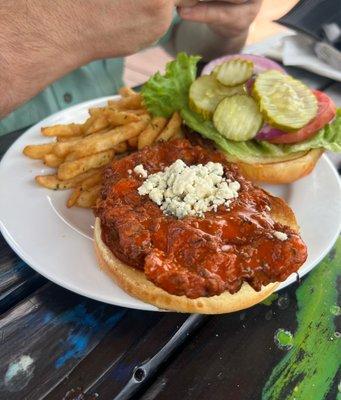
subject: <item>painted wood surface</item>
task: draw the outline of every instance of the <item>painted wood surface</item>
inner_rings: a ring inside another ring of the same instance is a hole
[[[23,262],[13,251],[8,245],[0,233],[0,315],[45,283],[46,280]]]
[[[155,313],[134,311],[107,305],[81,297],[55,285],[48,283],[6,313],[1,316],[0,325],[1,348],[0,355],[0,398],[15,399],[60,399],[73,389],[80,387],[85,391],[96,393],[101,392],[106,399],[121,389],[131,376],[135,366],[156,353],[186,319],[188,315]]]

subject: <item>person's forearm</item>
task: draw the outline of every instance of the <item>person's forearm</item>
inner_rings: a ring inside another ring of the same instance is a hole
[[[72,24],[72,20],[77,18],[74,7],[69,5],[69,13],[61,12],[59,7],[54,7],[45,15],[41,15],[39,7],[41,2],[32,0],[28,7],[26,1],[0,0],[0,94],[0,116],[4,116],[38,93],[51,83],[62,76],[86,62],[88,56],[84,50],[78,34],[76,24]],[[82,17],[78,15],[78,20]]]
[[[185,51],[191,54],[198,54],[202,55],[205,61],[218,57],[224,54],[234,53],[239,52],[246,42],[248,31],[244,31],[240,35],[229,38],[223,37],[215,33],[205,24],[183,20],[177,27],[173,37],[173,47],[176,52]]]
[[[22,54],[18,55],[18,50],[4,48],[0,40],[1,53],[0,60],[0,118],[5,116],[25,102],[32,98],[53,82],[83,64],[80,58],[67,57],[61,57],[62,50],[52,48],[47,48],[34,55],[29,55],[19,49]],[[54,60],[51,64],[51,59]]]

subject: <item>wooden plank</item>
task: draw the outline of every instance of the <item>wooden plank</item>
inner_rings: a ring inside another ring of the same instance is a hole
[[[277,19],[289,11],[293,7],[294,7],[298,0],[283,0],[279,1],[267,0],[263,0],[260,10],[254,21],[251,25],[249,30],[249,34],[247,40],[247,44],[259,42],[267,38],[287,30],[286,28],[272,21]]]
[[[104,337],[118,325],[126,313],[125,309],[111,306],[86,299],[49,283],[2,316],[0,323],[1,348],[0,355],[0,375],[3,379],[0,385],[0,398],[5,398],[9,400],[36,400],[42,398],[71,372],[101,341]],[[117,345],[114,339],[113,348]],[[96,360],[101,365],[101,359]]]
[[[7,150],[12,144],[25,130],[26,129],[21,129],[21,130],[8,134],[1,136],[0,137],[0,160],[4,154]]]
[[[11,249],[0,234],[0,314],[8,310],[13,305],[20,301],[35,290],[44,284],[46,280],[23,262]]]

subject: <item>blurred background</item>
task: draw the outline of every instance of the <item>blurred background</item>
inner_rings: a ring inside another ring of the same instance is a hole
[[[126,64],[124,80],[128,86],[135,86],[143,83],[153,74],[157,71],[163,71],[166,62],[170,60],[171,56],[167,54],[165,50],[160,47],[155,47],[135,54],[126,58]],[[286,30],[284,27],[271,21],[280,17],[290,10],[299,0],[263,0],[263,3],[260,12],[250,28],[247,44],[255,43]]]
[[[297,4],[300,0],[263,0],[261,10],[253,23],[250,27],[249,34],[246,45],[260,42],[264,39],[289,30],[283,26],[272,21],[276,20],[285,14]],[[166,63],[172,58],[162,47],[158,46],[140,52],[125,59],[126,65],[124,79],[127,85],[133,87],[141,84],[148,80],[151,75],[158,71],[163,72]],[[328,93],[334,100],[339,107],[341,106],[341,83],[336,83],[329,89]],[[328,154],[336,166],[339,168],[341,167],[341,155],[330,153]]]

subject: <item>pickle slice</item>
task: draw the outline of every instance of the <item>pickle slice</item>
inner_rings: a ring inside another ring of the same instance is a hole
[[[269,70],[258,75],[255,81],[253,89],[253,95],[259,103],[260,109],[266,121],[272,126],[280,129],[284,131],[294,131],[303,127],[317,115],[317,101],[315,96],[309,88],[301,82],[276,70]]]
[[[262,126],[263,120],[262,115],[255,100],[251,96],[245,95],[236,95],[229,97],[227,97],[220,102],[215,111],[213,117],[213,123],[220,134],[231,140],[238,141],[243,141],[248,140],[254,137]]]
[[[202,115],[205,119],[211,118],[216,107],[223,98],[239,93],[245,93],[245,89],[243,85],[236,86],[232,88],[225,86],[221,84],[211,75],[204,75],[195,80],[192,84],[189,91],[189,103],[192,110]]]
[[[233,86],[241,84],[245,82],[252,77],[253,71],[254,66],[252,61],[244,59],[237,58],[223,63],[215,67],[212,73],[219,82],[224,85],[229,86]]]

